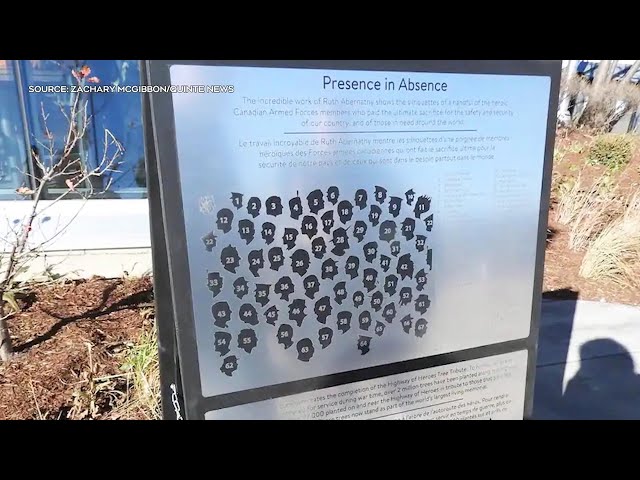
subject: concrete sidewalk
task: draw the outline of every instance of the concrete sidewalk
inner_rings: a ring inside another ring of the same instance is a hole
[[[534,400],[534,419],[640,419],[640,307],[584,301],[543,301]]]

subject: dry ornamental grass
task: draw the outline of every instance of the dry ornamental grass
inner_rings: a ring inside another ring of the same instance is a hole
[[[623,214],[606,226],[587,248],[580,269],[580,275],[586,278],[600,280],[608,280],[621,285],[636,286],[640,284],[640,192],[637,192],[627,206]]]

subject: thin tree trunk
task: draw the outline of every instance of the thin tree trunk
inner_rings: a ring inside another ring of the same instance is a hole
[[[625,75],[622,80],[624,82],[631,82],[634,76],[640,68],[640,60],[636,60],[632,65]]]
[[[7,324],[7,318],[4,313],[5,309],[3,304],[3,306],[0,310],[0,315],[3,315],[0,318],[0,360],[4,362],[9,360],[12,356],[13,351],[12,346],[11,338],[9,332]]]
[[[593,82],[593,86],[599,86],[605,83],[609,80],[610,76],[611,65],[613,61],[611,60],[600,60],[600,61],[596,70],[595,76]]]
[[[568,124],[571,120],[571,114],[569,111],[570,104],[572,97],[566,89],[562,94],[563,94],[561,103],[559,109],[559,118],[561,118]],[[578,60],[571,60],[568,62],[565,80],[567,88],[571,83],[572,79],[576,74]]]
[[[45,185],[50,179],[49,175],[45,175],[42,179],[35,194],[31,211],[26,223],[22,227],[22,231],[17,241],[13,246],[4,275],[0,282],[0,361],[6,361],[10,359],[13,351],[11,339],[7,323],[6,303],[4,297],[7,288],[10,286],[15,274],[15,269],[18,258],[24,251],[27,244],[34,220],[38,212],[38,207]]]

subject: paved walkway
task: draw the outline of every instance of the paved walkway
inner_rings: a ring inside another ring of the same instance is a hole
[[[544,301],[540,330],[533,417],[537,419],[640,419],[640,308],[622,305],[583,301]]]

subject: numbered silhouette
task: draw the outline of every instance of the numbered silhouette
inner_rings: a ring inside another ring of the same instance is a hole
[[[384,332],[385,328],[385,324],[379,321],[377,321],[375,326],[374,329],[375,334],[379,336],[382,336]]]
[[[254,326],[258,324],[259,322],[258,318],[258,314],[254,306],[250,304],[246,303],[240,306],[239,312],[239,316],[241,321],[250,325]]]
[[[270,285],[266,284],[256,284],[255,293],[255,300],[260,306],[265,307],[269,302]]]
[[[396,293],[396,291],[398,283],[398,278],[396,275],[390,274],[392,275],[388,275],[385,279],[384,286],[384,291],[390,296],[394,296]]]
[[[346,230],[343,228],[338,228],[333,231],[333,237],[332,242],[334,246],[332,250],[332,254],[339,256],[343,256],[349,247],[348,236]]]
[[[416,241],[415,245],[418,252],[423,252],[425,248],[426,244],[426,237],[423,235],[417,235],[416,237]]]
[[[293,228],[285,228],[285,230],[283,236],[283,242],[286,246],[288,251],[295,247],[298,234],[297,230]]]
[[[224,269],[230,272],[235,273],[240,263],[240,258],[236,248],[230,245],[221,250],[220,259]]]
[[[284,264],[284,255],[283,251],[281,247],[274,247],[269,250],[267,255],[270,265],[271,270],[278,271]]]
[[[363,355],[367,354],[370,350],[370,346],[372,338],[372,337],[368,336],[364,336],[360,335],[358,341],[358,350],[360,350],[361,354],[362,355]]]
[[[354,202],[356,206],[360,208],[360,210],[364,210],[366,208],[368,199],[367,191],[363,189],[358,189],[355,194]]]
[[[234,216],[232,210],[225,208],[218,211],[217,215],[217,219],[216,223],[218,230],[220,230],[225,234],[230,232],[232,228],[232,224]]]
[[[371,300],[371,307],[375,312],[379,312],[382,309],[383,295],[379,290],[372,295]]]
[[[341,223],[345,224],[351,221],[353,214],[353,206],[348,200],[344,200],[339,203],[337,208],[338,210],[338,216]]]
[[[243,195],[242,193],[238,193],[232,192],[231,195],[231,200],[232,204],[236,209],[240,209],[243,205]]]
[[[229,305],[226,301],[222,301],[214,304],[211,309],[212,315],[214,319],[214,326],[221,328],[227,328],[227,324],[231,319],[231,310]]]
[[[385,202],[387,195],[387,191],[384,187],[376,186],[374,196],[375,194],[375,199],[378,203],[382,204]]]
[[[208,288],[212,293],[214,298],[220,293],[223,287],[223,279],[218,272],[209,272],[207,278],[207,284]]]
[[[403,306],[410,304],[412,301],[412,291],[410,287],[403,287],[400,291],[400,305]]]
[[[302,202],[299,196],[292,198],[289,202],[290,215],[292,219],[298,220],[303,213],[303,209]]]
[[[274,224],[270,222],[266,222],[262,224],[261,236],[267,245],[269,245],[275,240],[275,236],[276,228]]]
[[[423,268],[417,272],[415,276],[416,284],[416,290],[421,291],[423,291],[427,283],[427,276]]]
[[[247,203],[247,212],[254,218],[255,218],[260,214],[261,206],[262,208],[261,200],[257,197],[251,197]]]
[[[334,226],[334,211],[332,210],[328,210],[323,214],[321,218],[322,226],[324,233],[329,234]]]
[[[248,294],[248,284],[244,278],[245,277],[239,277],[234,281],[233,286],[233,290],[235,295],[240,299],[241,299],[246,295]]]
[[[281,300],[289,301],[290,295],[294,293],[295,288],[293,283],[290,277],[284,276],[278,280],[274,287],[274,292],[278,295],[280,295]]]
[[[253,241],[255,234],[255,229],[254,225],[252,221],[247,219],[243,219],[238,222],[238,229],[240,238],[245,241],[247,245]]]
[[[296,347],[298,354],[298,360],[305,362],[307,362],[313,357],[315,349],[314,348],[313,343],[310,338],[305,338],[297,342]]]
[[[375,289],[377,280],[377,271],[371,268],[369,268],[364,270],[363,275],[363,286],[370,292]]]
[[[382,212],[379,206],[375,205],[371,205],[370,210],[368,217],[370,224],[374,227],[378,225],[382,214]]]
[[[250,354],[257,345],[258,339],[254,330],[250,329],[242,329],[238,335],[238,339],[237,340],[238,344],[238,348],[241,349],[247,353]]]
[[[357,310],[359,308],[363,305],[364,301],[364,297],[365,299],[363,292],[359,291],[354,292],[354,293],[352,298],[354,306]]]
[[[324,296],[315,303],[314,310],[315,315],[316,313],[317,321],[320,323],[325,324],[328,318],[331,314],[333,309],[331,303],[329,296]]]
[[[417,200],[414,209],[414,213],[416,218],[420,219],[421,215],[429,211],[431,203],[431,198],[426,196],[420,196]]]
[[[272,196],[267,199],[266,204],[266,211],[267,215],[276,217],[282,214],[283,210],[282,203],[280,197],[276,196]]]
[[[320,287],[318,278],[314,275],[310,275],[305,278],[303,282],[303,286],[305,290],[305,294],[309,299],[314,299],[316,294],[319,292]]]
[[[394,240],[395,238],[397,227],[395,221],[391,220],[387,220],[382,222],[379,229],[379,238],[381,241],[390,242]]]
[[[230,346],[232,338],[231,334],[227,332],[214,332],[214,348],[216,352],[223,356],[227,355],[230,351]]]
[[[226,375],[231,377],[238,367],[238,360],[236,356],[232,355],[233,356],[226,357],[223,361],[220,371]]]
[[[279,316],[279,310],[276,308],[278,307],[274,305],[272,306],[266,310],[264,314],[266,319],[266,323],[270,325],[275,325],[278,320]]]
[[[432,214],[425,218],[425,225],[427,232],[431,232],[433,227],[433,214]]]
[[[409,253],[403,255],[398,259],[397,270],[398,275],[400,275],[401,280],[408,278],[412,278],[414,273],[414,264]]]
[[[368,331],[371,325],[372,321],[370,312],[366,311],[366,310],[359,314],[359,326],[361,330],[363,330]]]
[[[259,250],[254,250],[250,252],[248,256],[249,268],[250,271],[254,277],[259,277],[259,272],[264,266],[263,250],[261,249]]]
[[[394,217],[396,217],[400,214],[402,203],[402,199],[398,197],[390,197],[388,209],[389,213],[390,214]]]
[[[416,298],[415,303],[415,310],[421,314],[424,315],[429,307],[430,307],[431,302],[428,296],[428,295],[421,294]]]
[[[212,252],[214,247],[216,247],[217,243],[217,236],[212,233],[214,232],[210,232],[201,238],[204,244],[206,252]]]
[[[320,211],[324,209],[324,205],[323,192],[318,189],[313,191],[307,196],[307,200],[309,209],[312,214],[316,214],[320,212]]]
[[[339,198],[339,191],[338,187],[334,186],[332,186],[328,188],[327,193],[327,200],[334,205],[336,204]]]
[[[397,257],[401,250],[400,243],[399,241],[393,241],[390,246],[390,250],[391,254],[395,257]]]
[[[325,241],[323,237],[316,237],[312,242],[312,252],[315,258],[319,259],[323,258],[326,252],[326,245]]]
[[[411,240],[414,236],[415,226],[415,220],[411,218],[406,218],[403,222],[401,226],[402,237],[403,235],[407,241]]]
[[[308,215],[303,217],[301,228],[301,232],[303,235],[307,235],[310,240],[318,233],[318,226],[316,218]]]
[[[389,270],[391,263],[391,258],[385,255],[381,255],[380,258],[380,266],[383,271],[386,272]]]
[[[302,324],[306,315],[305,308],[306,310],[306,304],[305,300],[301,299],[295,299],[289,306],[289,319],[295,322],[299,328]]]
[[[333,289],[335,302],[339,305],[342,305],[342,303],[347,297],[346,282],[342,281],[336,284]]]
[[[352,313],[347,311],[340,311],[337,316],[337,329],[343,334],[350,330],[351,326]]]
[[[306,274],[309,268],[310,264],[310,259],[309,254],[306,250],[298,249],[292,254],[291,259],[291,267],[294,273],[295,273],[302,277]]]
[[[413,204],[415,197],[415,193],[413,189],[411,189],[406,192],[405,191],[405,196],[407,204],[410,206]]]
[[[404,332],[408,334],[412,331],[411,330],[413,323],[413,318],[409,315],[405,315],[400,322],[402,326]]]
[[[333,330],[328,327],[321,327],[318,332],[318,341],[323,350],[330,345],[332,341],[333,335]]]
[[[359,243],[362,242],[365,236],[367,231],[367,227],[366,223],[360,220],[359,220],[355,222],[353,232],[353,237],[357,239]]]
[[[349,256],[345,263],[345,272],[352,280],[358,276],[359,262],[359,258],[355,256]]]
[[[427,321],[423,318],[421,318],[416,321],[415,326],[415,333],[416,337],[420,338],[424,336],[427,330]]]
[[[278,343],[279,344],[283,345],[285,350],[289,348],[293,345],[293,329],[291,325],[285,324],[281,324],[279,327],[276,335]]]
[[[396,306],[394,302],[392,302],[388,304],[383,308],[383,313],[382,315],[386,322],[388,323],[392,323],[392,322],[395,318],[397,313],[396,308]]]
[[[378,246],[377,242],[373,241],[368,243],[364,245],[363,250],[365,258],[365,260],[369,263],[373,263],[373,262],[377,256]]]

